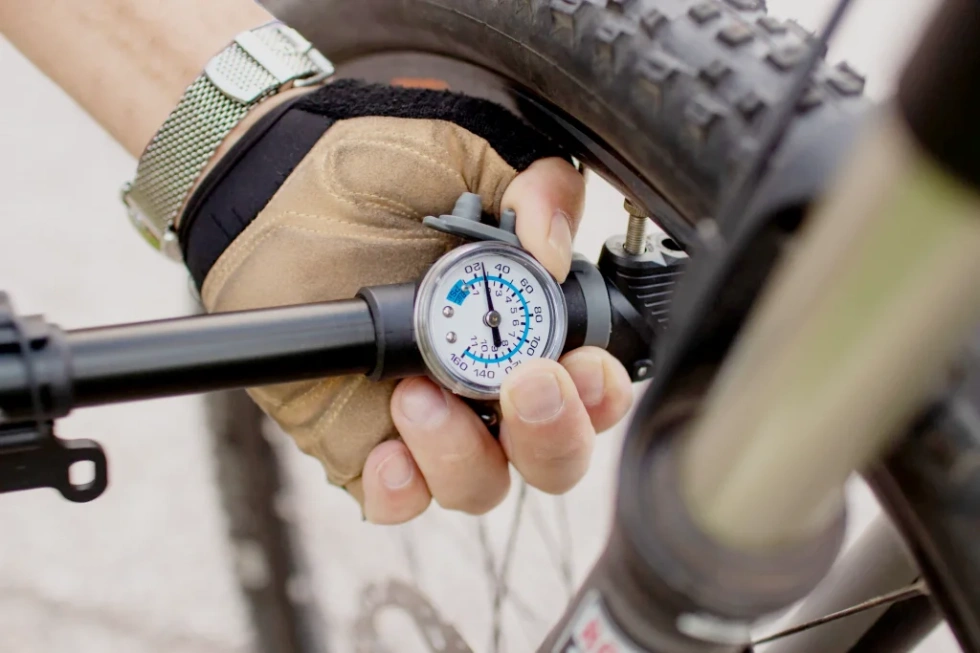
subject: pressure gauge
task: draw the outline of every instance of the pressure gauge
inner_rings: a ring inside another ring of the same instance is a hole
[[[487,241],[464,245],[448,253],[434,264],[421,282],[414,311],[414,323],[417,342],[425,363],[433,377],[451,391],[470,399],[497,400],[503,380],[521,365],[534,358],[557,359],[563,349],[567,330],[567,312],[563,293],[555,279],[525,250],[501,242]]]

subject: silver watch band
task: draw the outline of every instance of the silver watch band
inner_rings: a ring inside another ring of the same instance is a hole
[[[178,104],[140,157],[134,181],[123,186],[122,196],[132,222],[149,243],[175,260],[182,258],[173,225],[191,189],[219,145],[255,104],[276,93],[292,81],[294,86],[317,84],[333,73],[333,65],[293,29],[276,22],[239,34],[232,43],[210,61],[201,76],[188,87]]]

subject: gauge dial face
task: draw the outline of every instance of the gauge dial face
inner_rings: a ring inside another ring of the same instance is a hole
[[[480,399],[497,398],[502,381],[519,366],[534,358],[557,358],[564,346],[566,313],[563,295],[556,281],[526,252],[507,244],[489,242],[467,245],[451,252],[433,266],[420,287],[416,308],[416,333],[426,363],[434,376],[451,390],[465,396]]]

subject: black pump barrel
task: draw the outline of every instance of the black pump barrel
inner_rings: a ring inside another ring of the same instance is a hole
[[[415,284],[399,284],[362,290],[363,298],[297,306],[215,314],[63,332],[48,325],[32,336],[34,378],[41,414],[34,414],[28,371],[18,347],[0,347],[0,423],[59,418],[74,408],[346,375],[369,374],[375,379],[388,379],[425,374],[424,364],[415,345],[411,316]],[[607,282],[607,291],[621,300],[613,303],[609,350],[631,370],[648,355],[650,344],[619,311],[630,306]],[[580,281],[573,275],[563,285],[569,315],[565,351],[584,345],[589,323],[589,310]],[[44,331],[52,337],[37,336]]]
[[[376,362],[374,325],[367,303],[359,299],[343,301],[184,318],[66,332],[63,339],[69,353],[73,408],[241,387],[248,387],[345,374],[363,374],[369,372]],[[0,357],[0,407],[7,422],[31,418],[31,405],[25,366],[19,356]]]

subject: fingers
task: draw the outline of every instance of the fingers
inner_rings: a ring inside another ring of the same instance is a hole
[[[431,502],[431,496],[421,473],[410,452],[403,442],[393,440],[384,442],[373,449],[366,462],[362,476],[365,516],[369,521],[379,524],[397,524],[405,522],[424,512]]]
[[[461,400],[425,378],[413,378],[400,383],[392,396],[391,409],[394,423],[415,460],[433,497],[442,507],[482,515],[502,501],[509,489],[510,477],[506,458],[499,445],[473,411]]]
[[[596,433],[570,373],[555,361],[537,359],[522,365],[507,378],[502,387],[500,400],[502,415],[500,439],[509,459],[532,486],[549,493],[563,493],[575,485],[586,472]]]
[[[572,253],[572,241],[582,215],[585,193],[585,181],[570,163],[557,158],[537,160],[510,183],[502,199],[501,209],[514,209],[517,214],[517,234],[523,246],[560,282],[564,281],[569,271]]]
[[[507,494],[510,481],[507,461],[499,445],[471,409],[459,399],[425,378],[413,378],[398,385],[391,399],[391,415],[402,440],[385,442],[375,448],[369,456],[363,475],[365,516],[369,521],[380,524],[404,523],[425,511],[433,497],[442,507],[480,515],[499,504]]]
[[[391,441],[380,444],[368,458],[363,477],[366,517],[379,525],[405,522],[425,511],[433,497],[444,507],[474,514],[485,513],[500,503],[509,489],[508,458],[531,485],[549,493],[563,493],[575,485],[587,471],[596,432],[611,427],[625,416],[632,401],[631,383],[623,366],[608,353],[595,347],[584,347],[566,355],[558,362],[537,359],[520,367],[507,379],[501,393],[502,420],[500,442],[495,441],[472,410],[456,397],[424,378],[406,380],[397,387],[391,401],[392,418],[404,442]]]
[[[620,362],[605,350],[595,347],[584,347],[564,355],[560,361],[571,377],[596,432],[601,432],[610,428],[619,422],[628,412],[633,400],[632,384],[627,372]]]

